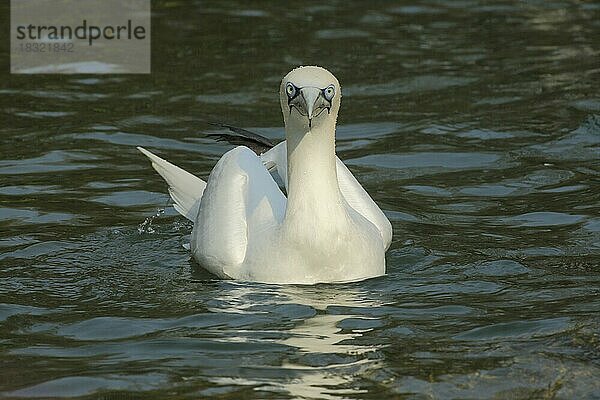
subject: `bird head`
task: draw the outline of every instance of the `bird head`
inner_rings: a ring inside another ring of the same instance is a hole
[[[330,72],[323,68],[315,66],[302,66],[291,71],[283,78],[280,88],[280,100],[286,126],[292,125],[306,129],[310,131],[328,121],[335,123],[340,106],[341,90],[339,82]]]

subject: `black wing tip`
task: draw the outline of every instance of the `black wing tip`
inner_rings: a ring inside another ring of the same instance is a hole
[[[272,148],[278,144],[274,140],[248,130],[224,123],[207,121],[208,124],[217,127],[229,130],[230,133],[216,132],[205,133],[205,135],[213,137],[218,141],[225,141],[237,145],[245,145],[247,146],[259,154]]]

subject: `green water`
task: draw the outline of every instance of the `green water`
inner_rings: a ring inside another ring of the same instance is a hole
[[[64,398],[379,399],[587,399],[600,398],[600,150],[600,5],[590,1],[547,1],[284,2],[185,2],[177,0],[153,2],[151,75],[8,75],[8,43],[0,43],[3,63],[0,86],[0,396]],[[394,238],[387,256],[387,276],[348,285],[278,286],[220,281],[203,271],[184,248],[192,225],[167,206],[166,186],[135,147],[140,144],[204,178],[228,145],[204,135],[214,129],[202,122],[208,118],[244,127],[274,138],[283,137],[277,90],[280,78],[294,66],[320,64],[340,78],[343,96],[337,151],[393,222]],[[0,26],[8,27],[8,4],[1,3]]]

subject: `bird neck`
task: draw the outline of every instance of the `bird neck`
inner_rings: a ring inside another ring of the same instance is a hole
[[[296,216],[306,215],[308,213],[318,218],[322,216],[326,219],[335,218],[338,212],[342,212],[341,194],[337,179],[335,145],[335,118],[330,119],[334,121],[325,121],[309,130],[305,127],[286,126],[287,151],[288,197],[286,211],[286,219],[292,219]]]

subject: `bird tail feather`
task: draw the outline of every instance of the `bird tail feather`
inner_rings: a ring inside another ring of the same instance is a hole
[[[136,148],[152,161],[152,167],[158,172],[169,185],[169,193],[174,202],[174,206],[175,210],[192,222],[195,222],[203,193],[206,187],[206,182],[199,178],[159,157],[147,150],[141,147]]]

